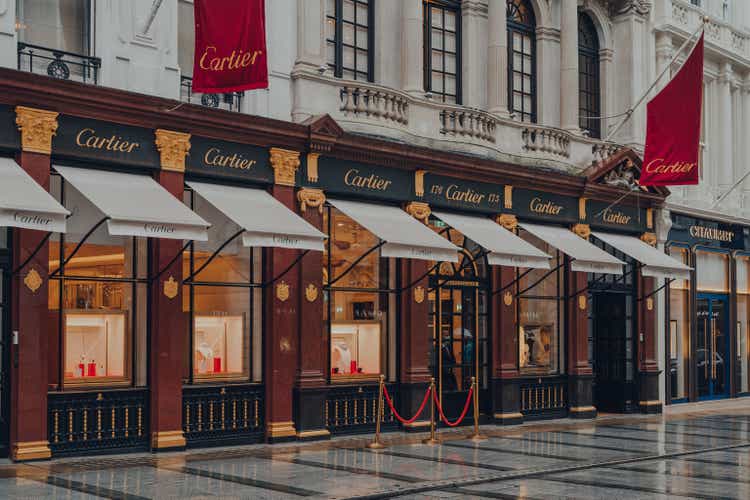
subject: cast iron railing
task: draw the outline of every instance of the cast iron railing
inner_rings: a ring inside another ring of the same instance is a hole
[[[343,434],[373,431],[375,427],[377,409],[378,385],[348,385],[346,386],[332,386],[328,392],[326,401],[325,414],[328,429],[333,434]],[[397,424],[396,420],[388,405],[384,403],[383,417],[383,428],[395,428]],[[398,399],[397,386],[388,383],[387,388],[395,406],[398,411]]]
[[[264,396],[264,386],[256,384],[185,386],[183,390],[183,430],[188,446],[200,446],[221,445],[259,442],[263,440],[265,427]]]
[[[25,43],[19,42],[17,48],[17,62],[18,70],[45,74],[51,77],[66,80],[80,81],[86,83],[97,84],[101,62],[100,58],[87,56]]]
[[[520,386],[521,410],[525,417],[532,418],[538,417],[539,418],[561,416],[567,412],[567,380],[553,379],[555,380],[535,379],[535,380],[522,382]]]
[[[192,78],[184,76],[181,79],[180,100],[192,104],[200,104],[209,107],[223,109],[231,111],[240,112],[242,100],[244,96],[244,92],[237,92],[218,94],[206,94],[193,92],[192,87]]]
[[[149,441],[149,394],[147,389],[126,389],[97,392],[57,392],[48,394],[48,438],[50,447],[54,455],[68,454],[119,449],[148,449]]]

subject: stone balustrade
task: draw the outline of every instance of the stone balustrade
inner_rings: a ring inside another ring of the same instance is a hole
[[[705,27],[705,38],[707,43],[714,44],[743,59],[750,60],[750,33],[740,30],[721,20],[711,16]],[[693,33],[703,21],[706,14],[701,8],[693,5],[688,0],[672,0],[672,9],[671,24],[689,33]]]
[[[549,127],[543,127],[530,125],[526,125],[523,129],[521,133],[525,151],[543,153],[566,158],[570,157],[570,148],[571,134],[562,130]]]
[[[497,128],[497,119],[490,114],[482,111],[463,108],[465,109],[445,109],[439,112],[440,116],[440,134],[456,137],[467,137],[477,139],[491,143],[495,143],[495,136]]]
[[[409,119],[409,104],[406,97],[398,93],[384,89],[361,85],[355,86],[344,85],[340,90],[340,110],[346,115],[359,116],[377,119],[402,125],[408,125]]]

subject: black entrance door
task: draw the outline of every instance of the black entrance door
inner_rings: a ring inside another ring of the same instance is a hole
[[[727,363],[729,359],[728,320],[727,298],[725,295],[699,294],[697,298],[697,333],[695,357],[697,372],[697,390],[699,399],[711,399],[727,397],[729,389],[729,367]]]
[[[595,375],[594,390],[595,405],[599,411],[620,412],[633,410],[635,397],[633,342],[631,318],[628,312],[632,298],[629,294],[600,292],[593,294],[594,308],[594,348],[593,367]]]
[[[8,248],[7,228],[0,228],[0,457],[8,457],[9,435],[9,414],[10,388],[9,384],[10,356],[9,348],[10,338],[10,310],[9,306],[10,292],[10,258]]]

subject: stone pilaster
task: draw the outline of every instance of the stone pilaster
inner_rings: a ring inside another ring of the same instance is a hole
[[[560,83],[561,128],[566,130],[575,132],[579,130],[578,110],[579,106],[579,95],[578,40],[578,21],[577,0],[561,0],[561,27],[560,36],[561,70]]]
[[[507,11],[506,2],[491,0],[488,7],[488,40],[487,63],[487,108],[489,112],[505,117],[509,115],[508,107],[507,50]]]
[[[487,40],[488,0],[464,0],[461,7],[462,41],[462,68],[458,68],[462,73],[462,103],[467,106],[486,109],[487,105],[487,93],[485,87],[488,81],[487,72],[487,57],[488,45]]]
[[[402,0],[401,5],[402,18],[401,39],[401,61],[402,89],[410,93],[420,95],[424,93],[423,61],[424,47],[423,18],[423,0]]]

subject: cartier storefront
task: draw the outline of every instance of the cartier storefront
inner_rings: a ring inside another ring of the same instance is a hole
[[[503,424],[557,416],[594,417],[598,409],[609,411],[659,411],[654,293],[661,278],[689,278],[690,267],[656,250],[653,212],[669,193],[626,184],[639,174],[639,159],[625,150],[575,176],[414,147],[347,134],[328,115],[300,124],[226,112],[108,89],[0,69],[0,261],[3,352],[1,379],[0,442],[15,461],[73,454],[326,438],[332,435],[370,432],[375,428],[378,381],[382,374],[400,414],[413,415],[433,377],[448,419],[458,416],[475,376],[482,422]],[[390,410],[385,410],[385,429],[400,428]],[[405,429],[427,428],[427,413]]]

